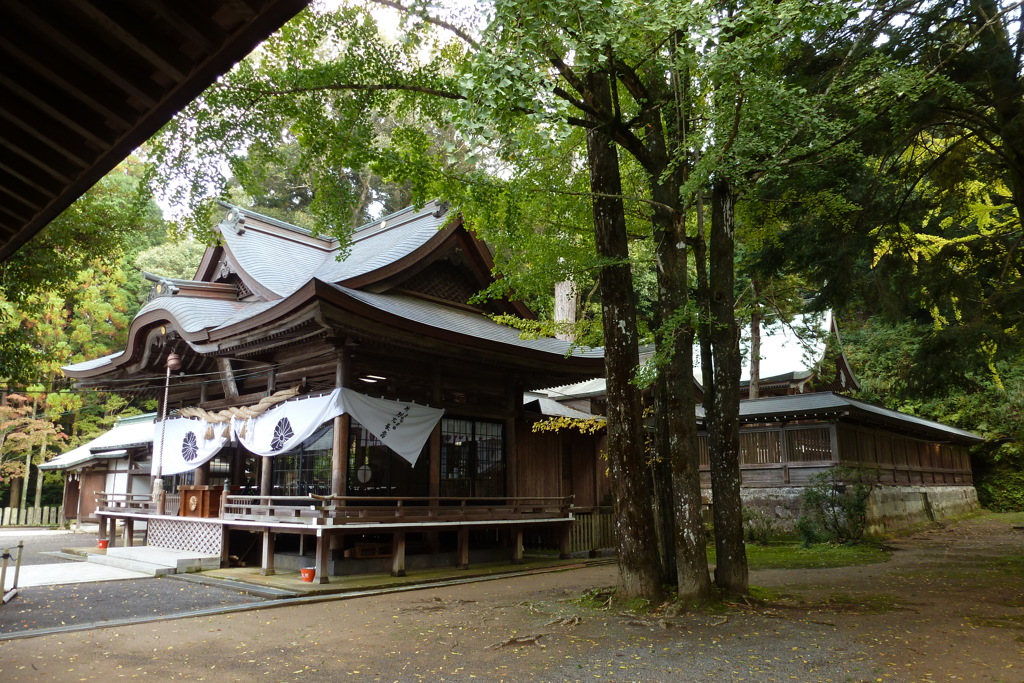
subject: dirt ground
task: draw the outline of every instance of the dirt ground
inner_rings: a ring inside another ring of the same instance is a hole
[[[0,681],[72,681],[147,678],[155,680],[384,681],[928,681],[949,680],[1024,681],[1024,528],[1024,515],[985,515],[892,541],[892,560],[876,565],[820,570],[773,570],[752,573],[751,583],[778,594],[765,604],[735,604],[716,611],[674,614],[670,609],[646,616],[581,606],[576,599],[591,588],[614,585],[614,565],[378,596],[46,636],[0,643]]]

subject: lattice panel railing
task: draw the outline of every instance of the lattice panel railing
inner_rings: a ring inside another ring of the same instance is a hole
[[[222,551],[222,529],[220,525],[211,524],[182,519],[178,520],[157,519],[149,520],[148,545],[176,550],[193,551],[213,555],[220,555]]]

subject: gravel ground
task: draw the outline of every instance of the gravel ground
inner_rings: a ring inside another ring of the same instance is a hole
[[[263,602],[261,598],[215,587],[198,585],[166,577],[64,585],[20,588],[17,598],[0,608],[0,634],[11,634],[25,631],[54,628],[84,623],[101,625],[126,619],[173,615],[186,612],[222,607]]]
[[[218,607],[258,603],[264,599],[216,587],[198,585],[167,577],[50,586],[21,587],[15,600],[0,607],[0,635],[80,624],[103,624],[127,619],[170,615]],[[14,555],[18,541],[24,541],[21,566],[66,563],[73,564],[82,560],[65,559],[54,555],[66,548],[91,548],[96,544],[95,532],[74,533],[68,530],[18,529],[0,529],[0,549],[8,548]],[[8,565],[8,577],[13,570],[13,558]]]
[[[894,542],[893,559],[882,564],[819,570],[775,570],[753,573],[751,582],[780,592],[770,603],[728,604],[719,610],[676,613],[669,609],[643,615],[584,606],[576,601],[586,590],[615,584],[616,568],[610,565],[309,604],[280,604],[265,609],[86,630],[0,642],[0,681],[79,681],[137,677],[157,680],[284,681],[718,681],[908,682],[945,680],[1024,681],[1024,539],[1024,516],[989,515],[928,530]],[[80,620],[127,610],[146,615],[241,598],[168,578],[63,587],[27,595],[39,608],[22,603],[12,628],[52,613]]]

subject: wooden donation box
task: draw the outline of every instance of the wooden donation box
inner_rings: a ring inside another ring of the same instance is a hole
[[[210,518],[219,516],[221,499],[224,491],[224,486],[197,485],[199,486],[179,486],[180,497],[179,516],[188,517],[197,517]]]

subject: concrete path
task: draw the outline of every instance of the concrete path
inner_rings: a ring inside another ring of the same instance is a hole
[[[82,561],[84,562],[64,562],[60,563],[22,566],[18,578],[18,588],[26,587],[82,583],[151,577],[153,575],[120,568],[101,565]],[[8,569],[3,591],[9,590],[14,584],[14,568],[12,564]]]
[[[106,566],[80,561],[46,562],[43,557],[68,546],[86,546],[94,549],[96,528],[92,526],[78,532],[62,529],[52,529],[21,527],[0,527],[0,549],[8,548],[15,555],[17,543],[23,541],[25,546],[18,578],[18,587],[22,588],[142,578],[152,575],[123,568]],[[3,588],[5,592],[14,586],[15,557],[9,560]]]

